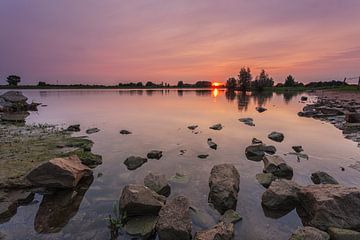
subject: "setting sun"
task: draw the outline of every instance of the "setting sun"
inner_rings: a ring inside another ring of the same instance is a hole
[[[224,84],[221,83],[219,82],[213,82],[212,85],[214,87],[218,87]]]

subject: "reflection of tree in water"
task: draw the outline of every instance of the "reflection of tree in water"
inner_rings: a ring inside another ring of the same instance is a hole
[[[197,96],[207,96],[211,95],[212,91],[210,90],[195,90],[196,97]]]
[[[269,91],[266,91],[262,92],[253,92],[251,96],[254,100],[255,105],[262,106],[268,102],[270,102],[270,101],[273,96],[273,92]]]
[[[232,90],[227,90],[225,93],[226,99],[230,102],[234,101],[236,97],[236,92]]]
[[[62,230],[63,227],[68,224],[71,218],[75,216],[79,209],[81,203],[86,192],[89,188],[93,181],[93,176],[89,176],[81,180],[78,185],[74,190],[64,190],[58,191],[52,194],[44,195],[35,218],[34,225],[36,232],[41,233],[56,233]]]
[[[178,90],[177,93],[179,97],[182,97],[184,93],[184,91],[182,90]]]
[[[241,111],[247,111],[249,102],[250,100],[250,95],[247,95],[247,94],[243,92],[240,92],[237,94],[238,108]]]
[[[283,94],[283,99],[286,104],[287,104],[295,97],[301,93],[302,92],[292,91],[285,91]]]
[[[132,96],[135,95],[139,95],[139,96],[143,95],[143,90],[121,90],[117,93],[119,93],[119,95],[128,95]]]

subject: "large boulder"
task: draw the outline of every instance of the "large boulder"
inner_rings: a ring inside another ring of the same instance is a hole
[[[338,182],[331,176],[328,173],[320,171],[318,171],[316,172],[311,174],[311,180],[312,180],[314,184],[338,184]]]
[[[190,206],[189,200],[183,196],[177,196],[167,202],[165,206],[160,210],[159,215],[159,219],[157,223],[156,228],[158,234],[159,240],[190,240],[192,237],[191,233],[192,229],[192,226],[190,212],[189,210]]]
[[[298,213],[301,218],[304,225],[312,226],[326,231],[329,227],[333,227],[349,229],[360,231],[360,189],[353,187],[346,187],[341,185],[329,184],[321,184],[319,185],[311,185],[306,187],[302,187],[298,193],[298,196],[300,204],[300,208],[298,208]]]
[[[157,174],[149,173],[144,179],[144,185],[157,193],[166,197],[167,197],[170,195],[171,191],[171,189],[168,183],[168,180],[164,174]]]
[[[261,161],[265,154],[266,153],[271,155],[276,153],[276,148],[273,146],[268,146],[262,143],[257,143],[259,144],[253,144],[247,147],[246,146],[245,153],[246,157],[250,160],[255,161]]]
[[[273,175],[278,177],[281,178],[291,179],[293,175],[293,171],[292,167],[287,164],[281,157],[277,155],[272,155],[274,156],[264,156],[263,160],[264,166],[264,170],[262,170],[266,173],[272,173]]]
[[[26,102],[28,98],[23,95],[20,91],[9,91],[5,93],[1,95],[0,94],[0,98],[3,98],[5,101],[13,103],[18,103],[23,104],[21,103],[26,103]]]
[[[293,233],[289,239],[290,240],[328,240],[330,239],[329,234],[325,232],[315,228],[311,227],[302,227],[300,228],[299,228]]]
[[[226,210],[232,209],[235,210],[236,208],[238,194],[239,190],[240,176],[238,172],[234,166],[230,164],[219,164],[221,165],[216,165],[212,168],[211,173],[209,180],[210,194],[209,192],[208,202],[213,204],[216,209],[222,214],[226,212]]]
[[[331,240],[359,240],[360,238],[360,232],[347,229],[336,228],[334,227],[330,227],[328,230]]]
[[[137,237],[143,240],[149,239],[153,239],[152,237],[155,233],[156,224],[158,219],[158,216],[141,216],[137,217],[134,217],[129,219],[124,226],[124,229],[128,235],[132,236]]]
[[[209,229],[200,231],[196,233],[194,239],[197,240],[232,240],[234,237],[234,226],[232,223],[228,223],[220,222],[220,223]]]
[[[300,189],[299,185],[292,181],[287,180],[283,179],[279,179],[272,182],[269,188],[263,193],[262,198],[262,205],[267,209],[272,210],[276,210],[285,211],[294,209],[298,203],[298,193]]]
[[[26,177],[32,184],[36,186],[40,186],[50,188],[74,188],[83,177],[92,175],[90,168],[82,164],[80,159],[76,156],[72,156],[65,158],[55,158],[48,161],[33,169]]]
[[[153,215],[151,216],[157,215],[160,210],[164,205],[166,198],[158,194],[146,187],[141,185],[130,184],[124,187],[119,201],[119,208],[124,218],[125,217],[144,216],[149,215]]]

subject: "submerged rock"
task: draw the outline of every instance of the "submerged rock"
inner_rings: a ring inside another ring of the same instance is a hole
[[[170,195],[171,191],[170,184],[169,186],[168,181],[165,174],[157,174],[149,173],[144,179],[144,185],[157,193],[166,197],[167,197]]]
[[[220,130],[224,127],[219,123],[218,124],[214,124],[214,125],[209,127],[210,129],[215,130]]]
[[[209,212],[202,209],[197,208],[193,206],[190,207],[190,212],[193,224],[202,228],[207,228],[212,226],[216,224],[217,222],[218,221],[214,219],[217,218],[218,213],[216,212],[215,214],[214,212],[210,213]],[[217,211],[215,210],[211,209],[214,211]],[[216,215],[216,217],[213,216]]]
[[[242,220],[242,218],[240,214],[239,212],[238,214],[238,212],[231,209],[228,210],[221,216],[219,221],[222,222],[224,222],[226,224],[240,222],[238,221]]]
[[[261,174],[256,174],[256,178],[259,183],[266,188],[268,188],[271,184],[273,181],[277,179],[277,177],[276,177],[271,173],[259,173]]]
[[[256,110],[260,113],[261,113],[267,110],[267,109],[261,106],[257,107],[256,106]]]
[[[78,156],[82,163],[83,164],[91,168],[94,168],[99,165],[102,164],[102,156],[97,154],[95,154],[89,151],[78,150],[78,151],[73,152]]]
[[[213,204],[215,209],[219,211],[223,215],[227,210],[231,209],[235,210],[236,208],[238,194],[239,190],[240,176],[238,172],[234,166],[230,164],[221,164],[219,165],[215,165],[212,169],[210,175],[209,181],[210,193],[209,192],[208,202]]]
[[[329,234],[316,228],[310,227],[300,227],[292,234],[289,240],[330,240],[330,238]]]
[[[130,184],[124,187],[119,201],[119,208],[124,218],[130,217],[143,216],[156,216],[164,205],[166,198],[160,195],[146,187],[141,185]]]
[[[276,148],[273,146],[268,146],[264,144],[260,143],[261,144],[253,144],[247,147],[246,146],[245,153],[246,157],[250,160],[255,161],[261,161],[265,155],[265,153],[271,154],[271,155],[276,153]]]
[[[138,217],[134,217],[129,219],[124,226],[124,229],[129,236],[139,237],[144,240],[149,239],[155,234],[155,230],[156,224],[158,220],[158,216],[142,216]]]
[[[170,180],[175,183],[185,184],[189,182],[190,179],[189,176],[183,173],[181,173],[177,172]]]
[[[322,230],[326,230],[330,227],[342,228],[360,231],[360,188],[349,187],[333,184],[321,184],[319,185],[313,185],[302,187],[298,193],[299,201],[301,206],[298,210],[298,213],[301,218],[304,225],[312,226]]]
[[[316,172],[311,174],[311,180],[312,180],[314,184],[338,184],[338,182],[331,176],[328,173],[324,172],[318,171]]]
[[[128,135],[133,133],[127,130],[122,130],[121,129],[120,134],[124,135]]]
[[[26,177],[32,184],[36,186],[40,186],[50,188],[74,188],[83,177],[86,176],[92,175],[92,171],[86,166],[81,163],[80,159],[76,156],[71,156],[67,158],[55,158],[48,161],[42,164],[31,171]]]
[[[96,128],[89,128],[91,129],[87,129],[86,132],[87,134],[91,134],[96,133],[100,131],[100,129]]]
[[[239,121],[247,125],[251,126],[255,126],[255,125],[252,118],[240,118]]]
[[[128,170],[134,170],[140,167],[145,163],[147,162],[147,159],[142,157],[136,156],[131,156],[127,158],[124,162],[124,163],[127,167]]]
[[[214,142],[213,142],[211,138],[208,138],[207,143],[211,149],[212,149],[216,150],[217,148],[217,144]]]
[[[360,232],[347,229],[336,228],[334,227],[330,227],[328,230],[329,235],[331,240],[359,240],[360,238]]]
[[[14,190],[4,190],[0,189],[0,224],[7,222],[16,214],[18,206],[25,205],[33,201],[34,197],[35,194],[27,190],[20,190],[22,189]]]
[[[266,156],[263,158],[264,166],[264,173],[271,173],[276,176],[280,178],[282,178],[291,179],[293,175],[293,169],[279,156],[275,155],[273,156]]]
[[[191,236],[192,226],[191,219],[189,210],[190,206],[189,200],[183,196],[178,196],[169,200],[164,207],[160,210],[159,215],[159,219],[156,225],[156,229],[158,234],[159,240],[189,240],[193,237]]]
[[[76,125],[71,125],[65,130],[69,131],[76,132],[80,131],[80,124],[74,124]]]
[[[269,134],[268,137],[270,139],[277,142],[282,142],[284,139],[284,134],[283,134],[279,132],[273,132]]]
[[[195,235],[194,239],[197,240],[232,240],[234,237],[234,225],[231,223],[225,224],[227,223],[221,222],[220,223],[211,228],[206,230],[198,231]]]
[[[298,193],[300,189],[299,185],[292,181],[281,179],[272,182],[269,188],[263,193],[262,198],[262,205],[266,208],[270,210],[276,210],[285,211],[294,209],[297,205],[299,201],[298,197]]]
[[[158,150],[154,150],[150,151],[147,155],[147,158],[151,159],[155,159],[159,160],[162,156],[163,152]]]

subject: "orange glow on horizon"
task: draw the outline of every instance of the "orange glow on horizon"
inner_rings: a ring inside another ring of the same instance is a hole
[[[219,87],[223,85],[223,83],[217,82],[213,82],[212,85],[214,87]]]
[[[214,88],[212,92],[213,96],[216,97],[219,95],[219,90],[216,88]]]

